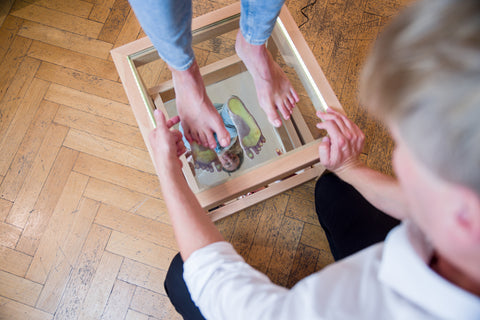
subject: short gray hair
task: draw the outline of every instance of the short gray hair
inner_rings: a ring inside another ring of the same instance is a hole
[[[363,70],[360,86],[360,99],[380,117],[397,125],[403,138],[418,159],[445,180],[466,186],[480,194],[480,0],[423,0],[407,8],[387,26],[379,38]]]

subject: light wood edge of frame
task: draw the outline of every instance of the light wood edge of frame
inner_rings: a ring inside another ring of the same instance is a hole
[[[266,188],[226,204],[212,211],[208,212],[208,215],[214,222],[260,202],[308,181],[318,177],[325,171],[324,167],[320,165],[317,165],[306,169],[301,173],[275,183],[271,184]]]
[[[153,157],[153,150],[149,141],[149,134],[155,127],[152,121],[148,110],[147,110],[140,91],[137,84],[134,74],[130,67],[128,59],[128,55],[124,55],[122,51],[118,51],[112,50],[111,52],[113,60],[122,82],[122,84],[126,93],[131,107],[136,119],[138,125],[154,166],[156,169],[156,163]],[[131,90],[132,87],[136,88],[135,90]]]

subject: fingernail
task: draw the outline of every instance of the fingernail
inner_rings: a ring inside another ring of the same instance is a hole
[[[225,138],[221,139],[221,145],[222,147],[226,147],[228,144],[227,140],[228,139]]]
[[[281,121],[277,119],[275,120],[274,121],[274,126],[276,127],[280,127],[281,125]]]

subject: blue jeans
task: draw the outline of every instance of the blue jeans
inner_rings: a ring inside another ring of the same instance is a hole
[[[194,54],[192,48],[191,21],[192,21],[192,5],[191,0],[129,0],[132,7],[143,29],[152,42],[158,52],[160,57],[171,67],[177,70],[182,71],[188,69],[194,61]],[[264,44],[269,37],[273,29],[277,17],[285,0],[241,0],[240,31],[249,44],[260,45]]]

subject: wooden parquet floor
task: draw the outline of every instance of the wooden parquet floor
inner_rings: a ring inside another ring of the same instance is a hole
[[[109,53],[111,49],[145,36],[126,0],[17,0],[0,29],[0,319],[179,319],[163,290],[163,281],[168,266],[177,249],[154,170]],[[287,5],[349,116],[357,122],[368,137],[363,158],[369,165],[385,172],[390,172],[391,141],[383,129],[360,109],[356,98],[358,73],[369,47],[381,28],[407,1],[397,0],[312,0],[290,0]],[[250,264],[269,275],[275,283],[290,287],[300,279],[332,262],[325,236],[315,217],[312,181],[217,222],[219,229]],[[193,0],[195,17],[228,4],[230,0]]]

